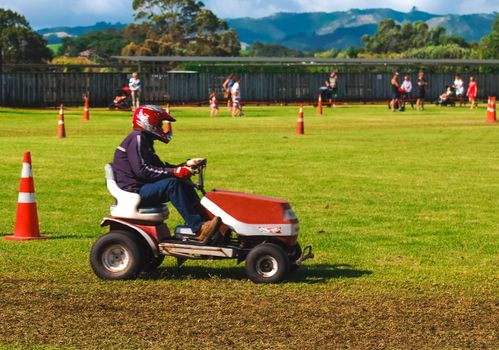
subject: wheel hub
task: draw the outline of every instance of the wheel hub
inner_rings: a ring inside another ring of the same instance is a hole
[[[256,272],[263,277],[264,277],[268,278],[273,276],[277,273],[278,269],[278,263],[276,259],[272,256],[268,255],[265,255],[258,259],[257,263],[256,264]]]
[[[103,266],[107,269],[112,272],[120,272],[124,270],[128,266],[129,262],[129,254],[127,250],[123,246],[119,245],[112,245],[106,249],[102,255],[102,260]]]

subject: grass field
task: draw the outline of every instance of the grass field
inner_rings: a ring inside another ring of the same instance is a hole
[[[99,226],[100,219],[107,214],[112,200],[105,187],[103,165],[111,160],[115,148],[130,130],[130,113],[92,110],[90,123],[81,122],[82,109],[66,110],[66,139],[56,139],[57,110],[22,110],[0,109],[2,161],[0,165],[0,235],[10,234],[13,229],[23,151],[31,150],[40,226],[50,240],[25,243],[0,240],[0,348],[95,349],[295,349],[370,348],[413,349],[498,348],[498,301],[499,161],[499,126],[485,124],[485,109],[437,108],[431,106],[424,112],[391,113],[383,106],[343,106],[327,110],[320,118],[310,106],[305,109],[305,136],[294,136],[298,107],[246,107],[246,117],[233,120],[223,108],[219,118],[209,118],[207,108],[173,108],[175,139],[168,145],[157,144],[157,151],[164,159],[175,163],[195,156],[208,157],[207,188],[223,188],[288,199],[301,222],[299,242],[313,245],[316,258],[307,262],[289,282],[277,285],[256,285],[246,279],[242,268],[231,261],[188,262],[178,269],[173,259],[167,259],[156,275],[126,282],[105,282],[97,279],[90,270],[88,258],[91,245],[103,231]],[[181,222],[179,215],[171,209],[170,228]]]

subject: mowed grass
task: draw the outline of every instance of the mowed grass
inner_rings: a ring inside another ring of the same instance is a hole
[[[88,260],[91,245],[104,230],[99,227],[100,219],[107,214],[112,200],[105,186],[103,165],[111,160],[116,147],[130,130],[130,113],[92,109],[90,123],[81,121],[82,109],[65,110],[67,139],[56,139],[57,111],[0,109],[2,161],[0,165],[0,235],[12,234],[23,151],[31,150],[40,226],[48,241],[14,242],[0,238],[0,348],[106,348],[127,349],[147,348],[182,349],[241,348],[249,349],[368,348],[497,348],[498,294],[499,126],[485,124],[486,109],[428,107],[424,112],[391,113],[384,107],[348,105],[325,110],[320,118],[312,107],[305,107],[305,136],[294,136],[298,107],[245,107],[245,118],[232,119],[223,107],[219,117],[210,119],[208,108],[174,108],[174,140],[168,145],[157,143],[156,149],[163,159],[175,163],[191,157],[209,158],[205,187],[227,189],[288,199],[300,220],[300,244],[312,244],[315,255],[286,283],[275,285],[256,285],[246,279],[243,268],[232,261],[189,261],[180,268],[168,257],[156,275],[125,282],[100,281],[91,271]],[[171,205],[170,229],[182,221]]]

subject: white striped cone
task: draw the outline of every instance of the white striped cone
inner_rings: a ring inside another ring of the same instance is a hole
[[[318,99],[317,114],[318,115],[322,115],[323,113],[322,99],[322,95],[319,93]]]
[[[64,106],[61,104],[60,106],[58,123],[57,136],[60,138],[65,138],[66,136],[64,118]]]
[[[300,135],[304,134],[304,117],[303,108],[303,104],[300,105],[300,106],[298,119],[295,134]]]
[[[84,112],[82,117],[83,121],[89,121],[90,116],[89,111],[89,99],[90,98],[86,97],[84,99]]]
[[[490,123],[495,123],[496,121],[496,97],[492,96],[493,97],[489,97],[488,101],[487,112],[487,122]]]
[[[18,204],[16,214],[16,221],[13,236],[7,236],[6,239],[11,240],[21,240],[46,239],[47,237],[40,235],[34,186],[31,163],[31,157],[30,152],[25,152],[24,155],[18,200]]]

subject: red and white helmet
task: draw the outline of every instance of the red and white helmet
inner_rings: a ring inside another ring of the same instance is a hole
[[[173,135],[172,128],[170,122],[177,121],[171,115],[159,106],[153,105],[143,105],[136,109],[133,116],[133,127],[134,129],[148,132],[154,135],[159,140],[166,143],[170,141]]]

